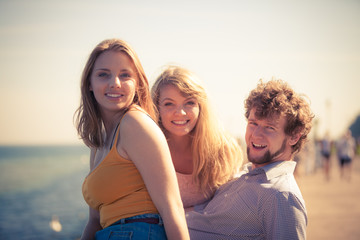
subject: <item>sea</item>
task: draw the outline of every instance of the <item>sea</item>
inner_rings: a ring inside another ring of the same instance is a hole
[[[77,145],[75,146],[0,146],[0,240],[42,240],[59,239],[70,240],[79,239],[87,221],[88,215],[88,207],[83,198],[81,190],[82,183],[89,170],[89,149],[84,146]]]

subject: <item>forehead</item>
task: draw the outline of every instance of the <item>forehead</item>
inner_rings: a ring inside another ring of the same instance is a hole
[[[94,68],[115,68],[117,67],[122,68],[128,68],[135,69],[135,66],[131,58],[125,53],[121,51],[106,51],[102,53],[101,53],[96,60],[94,66]]]
[[[255,121],[259,121],[272,125],[281,126],[285,126],[287,120],[285,115],[283,114],[277,115],[279,114],[270,114],[269,116],[263,117],[259,117],[257,113],[256,115],[256,109],[254,108],[252,109],[251,109],[248,120]]]
[[[171,84],[167,84],[160,87],[159,95],[160,93],[160,99],[167,98],[181,97],[186,98],[192,97],[188,95],[182,92],[181,92],[179,88]]]

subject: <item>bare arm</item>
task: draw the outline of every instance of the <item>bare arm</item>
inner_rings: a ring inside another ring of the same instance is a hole
[[[95,239],[95,233],[103,228],[100,226],[99,213],[98,211],[93,209],[89,207],[89,218],[85,228],[81,237],[81,240],[91,240]]]
[[[128,158],[133,161],[140,173],[144,181],[148,191],[163,220],[168,239],[189,239],[189,235],[186,223],[184,211],[177,182],[176,176],[169,149],[165,138],[162,132],[155,122],[143,113],[138,111],[130,111],[124,118],[120,127],[120,139],[118,146],[119,153],[125,152]]]
[[[89,207],[89,218],[87,223],[82,234],[81,239],[82,240],[90,240],[95,239],[95,233],[99,230],[103,229],[102,228],[100,224],[100,219],[99,212]],[[94,167],[95,151],[94,149],[91,149],[90,158],[90,172],[92,171]]]

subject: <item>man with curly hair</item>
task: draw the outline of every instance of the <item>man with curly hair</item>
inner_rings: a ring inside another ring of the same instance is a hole
[[[195,207],[193,211],[187,213],[187,221],[191,239],[293,239],[306,239],[307,214],[304,200],[293,174],[296,164],[293,160],[294,154],[300,151],[306,140],[311,128],[313,116],[308,103],[303,96],[296,94],[288,84],[280,80],[272,80],[266,83],[260,81],[255,89],[251,91],[245,102],[245,116],[248,121],[245,136],[249,163],[245,165],[240,177],[225,184],[218,189],[211,200]]]

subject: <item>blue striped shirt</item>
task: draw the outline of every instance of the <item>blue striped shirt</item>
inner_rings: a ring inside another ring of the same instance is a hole
[[[273,163],[251,170],[251,163],[246,165],[241,173],[240,177],[220,187],[216,192],[213,198],[201,205],[197,205],[193,211],[187,213],[186,216],[191,239],[197,240],[226,239],[272,239],[276,240],[287,239],[306,239],[306,232],[307,218],[305,204],[299,188],[293,175],[296,163],[292,161],[282,161]]]

